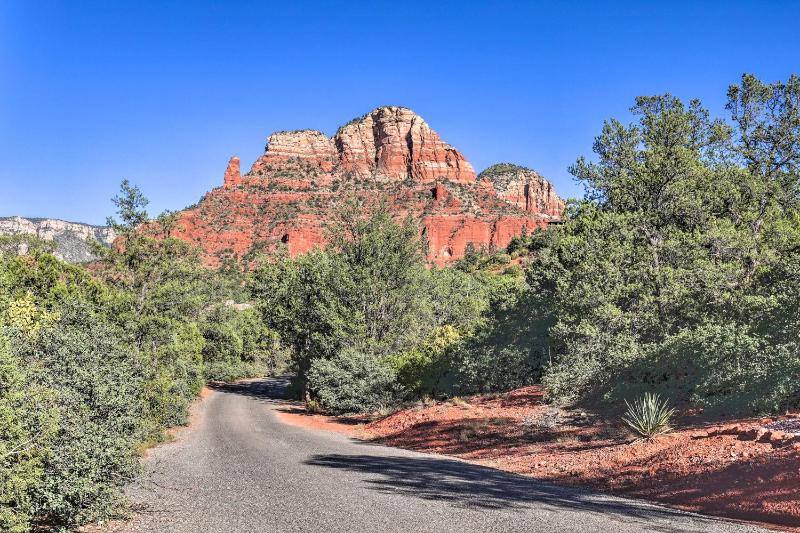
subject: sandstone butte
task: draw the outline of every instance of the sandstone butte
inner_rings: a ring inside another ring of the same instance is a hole
[[[499,249],[507,246],[512,237],[559,220],[565,205],[548,181],[533,170],[509,164],[494,165],[478,175],[460,152],[442,140],[419,115],[403,107],[381,107],[341,127],[332,138],[313,130],[278,132],[269,136],[265,152],[245,175],[241,174],[239,157],[232,157],[225,172],[223,185],[207,193],[197,205],[181,211],[173,235],[201,246],[207,266],[215,266],[225,259],[248,260],[283,243],[293,257],[324,245],[328,225],[335,216],[343,199],[353,195],[372,201],[382,197],[398,217],[412,216],[419,222],[422,235],[427,243],[427,260],[433,264],[441,265],[462,258],[469,242],[478,248]]]

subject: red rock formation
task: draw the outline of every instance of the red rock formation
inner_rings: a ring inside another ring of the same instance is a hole
[[[239,184],[241,182],[240,163],[238,156],[233,156],[229,161],[228,166],[225,172],[224,177],[224,187],[232,187]]]
[[[491,166],[481,173],[479,179],[489,181],[499,197],[528,212],[545,214],[556,217],[561,216],[564,208],[564,202],[557,195],[552,185],[544,178],[536,172],[527,168],[511,164],[504,163]]]
[[[331,172],[337,159],[337,155],[332,140],[326,137],[324,133],[314,130],[297,130],[297,131],[273,133],[268,139],[265,154],[254,163],[250,173],[255,174],[266,172],[272,167],[281,166],[293,159],[306,161],[312,166],[324,172]]]
[[[441,265],[459,259],[470,242],[479,247],[502,248],[525,227],[529,230],[546,225],[560,217],[564,204],[547,181],[533,171],[510,165],[495,165],[476,178],[471,166],[458,151],[446,143],[417,115],[405,108],[387,107],[378,109],[342,127],[332,139],[312,129],[270,135],[265,152],[244,176],[240,175],[239,158],[232,158],[225,173],[224,186],[210,191],[196,207],[181,212],[176,235],[202,247],[208,265],[215,266],[225,257],[246,259],[283,243],[294,256],[325,244],[326,222],[330,221],[341,199],[353,195],[372,200],[384,196],[400,218],[409,214],[420,220],[421,230],[429,245],[428,261]]]
[[[375,174],[398,179],[410,178],[420,182],[431,182],[440,177],[459,182],[471,182],[475,180],[475,173],[469,162],[454,148],[441,140],[422,118],[409,109],[400,107],[381,107],[342,127],[333,138],[338,150],[343,169],[367,176]]]

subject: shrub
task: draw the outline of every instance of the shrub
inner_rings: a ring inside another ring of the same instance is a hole
[[[670,369],[681,368],[689,377],[687,391],[695,403],[703,406],[710,413],[715,415],[764,414],[780,412],[800,406],[800,347],[794,338],[780,342],[775,339],[770,342],[754,332],[752,327],[726,323],[722,324],[706,324],[683,332],[667,340],[661,352],[675,351],[673,358],[661,357],[669,362]],[[698,367],[696,354],[703,354],[702,366]]]
[[[145,354],[158,364],[149,366],[148,382],[148,390],[155,394],[150,397],[156,424],[160,428],[184,424],[187,419],[189,405],[203,387],[204,381],[202,353],[204,340],[196,323],[189,323],[169,321],[169,334],[153,355]]]
[[[451,349],[450,358],[452,372],[450,378],[453,392],[461,394],[504,391],[532,384],[538,381],[547,358],[547,332],[552,320],[548,313],[543,311],[543,306],[530,291],[521,272],[513,270],[500,274],[481,272],[476,274],[489,298],[490,306],[484,322],[473,335],[465,337],[464,341]]]
[[[43,461],[56,428],[57,418],[53,390],[31,384],[28,367],[10,348],[6,339],[0,335],[0,530],[15,533],[27,532],[35,510],[35,503],[30,495],[41,482],[44,474]]]
[[[122,500],[121,487],[133,478],[140,468],[136,448],[142,439],[145,425],[144,378],[136,351],[121,341],[122,333],[97,315],[85,304],[75,302],[62,308],[57,321],[43,326],[34,338],[18,347],[27,361],[41,364],[32,377],[33,384],[54,391],[57,396],[59,419],[57,432],[49,446],[43,464],[43,478],[33,491],[36,514],[58,525],[72,526],[113,516]]]
[[[202,333],[205,340],[202,352],[203,356],[205,377],[210,380],[231,381],[244,378],[261,376],[284,370],[286,366],[285,355],[280,348],[276,334],[264,324],[258,311],[252,308],[240,309],[227,305],[219,305],[207,315],[202,325]]]
[[[454,375],[453,391],[464,394],[505,391],[529,385],[535,382],[542,365],[540,354],[525,347],[512,345],[505,346],[495,345],[484,340],[483,342],[465,343],[455,348],[453,357]]]
[[[509,254],[505,253],[495,253],[490,256],[488,260],[488,265],[506,265],[511,262],[512,258]]]
[[[335,414],[349,414],[379,411],[395,405],[402,395],[402,390],[397,383],[395,374],[388,364],[377,356],[362,350],[347,347],[331,359],[317,359],[312,362],[308,375],[309,386],[325,409]]]
[[[435,396],[443,392],[445,376],[449,370],[450,364],[448,353],[451,347],[460,341],[460,333],[450,325],[446,325],[434,330],[428,339],[412,350],[391,358],[391,363],[397,375],[398,382],[410,393],[417,397],[429,395]]]
[[[650,439],[660,434],[666,433],[671,430],[670,422],[675,412],[675,408],[670,408],[666,400],[661,400],[659,395],[651,393],[645,393],[643,397],[638,398],[631,404],[626,401],[627,411],[622,420],[629,427],[639,436],[645,438]]]
[[[513,259],[517,259],[517,258],[526,256],[529,254],[529,250],[524,247],[523,247],[516,249],[510,253],[510,258]]]

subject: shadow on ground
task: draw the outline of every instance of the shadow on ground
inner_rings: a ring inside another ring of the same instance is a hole
[[[377,442],[366,442],[353,439],[352,443],[359,447],[354,454],[330,453],[313,455],[303,462],[308,466],[358,473],[363,485],[381,493],[432,501],[442,501],[457,507],[473,509],[521,511],[530,508],[550,507],[555,511],[564,509],[609,516],[621,523],[635,523],[647,520],[647,529],[655,531],[702,530],[704,524],[721,520],[711,517],[699,517],[694,521],[682,512],[634,500],[623,500],[576,488],[557,485],[486,467],[456,460],[433,456],[399,455],[397,449],[384,446]],[[212,385],[219,392],[243,395],[264,403],[291,409],[297,403],[287,400],[288,377],[283,377]],[[614,472],[603,472],[603,476],[615,477]],[[568,484],[571,480],[563,479],[558,482]]]
[[[324,454],[314,456],[306,461],[308,465],[360,473],[365,475],[363,481],[374,490],[388,494],[445,502],[464,508],[492,510],[503,509],[520,511],[533,506],[548,506],[556,510],[570,509],[578,511],[612,515],[620,522],[636,522],[640,520],[665,520],[663,527],[652,523],[647,524],[651,530],[675,531],[675,518],[684,514],[678,511],[653,506],[642,502],[613,499],[581,490],[556,486],[496,470],[453,460],[434,458],[397,456]]]
[[[209,384],[209,387],[217,391],[241,395],[249,397],[267,403],[284,403],[289,401],[288,392],[291,376],[281,376],[267,379],[253,379],[227,383],[225,382],[214,382]]]

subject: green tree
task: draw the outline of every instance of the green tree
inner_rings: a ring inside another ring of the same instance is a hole
[[[86,304],[77,301],[63,306],[59,311],[57,320],[43,326],[34,339],[19,348],[25,361],[38,361],[40,368],[33,377],[33,383],[57,392],[59,425],[44,462],[44,476],[33,492],[37,514],[58,525],[75,526],[93,520],[107,519],[114,516],[123,500],[122,487],[133,479],[139,469],[137,447],[143,438],[145,411],[143,400],[144,376],[136,353],[121,341],[121,332]]]
[[[147,200],[138,188],[123,181],[120,194],[113,199],[118,211],[119,221],[109,217],[109,223],[120,237],[111,248],[95,247],[101,262],[98,274],[107,284],[117,289],[114,314],[121,326],[146,358],[149,377],[149,417],[153,422],[153,437],[157,436],[163,428],[185,422],[189,403],[198,393],[204,382],[202,352],[204,340],[198,326],[204,309],[209,303],[208,274],[202,266],[198,250],[187,243],[169,235],[175,224],[174,214],[168,212],[151,221],[146,210]]]
[[[797,355],[797,340],[786,328],[796,324],[797,302],[792,300],[800,232],[797,213],[798,101],[800,85],[794,76],[786,83],[768,85],[746,75],[740,85],[729,89],[731,124],[712,119],[696,100],[686,105],[670,95],[638,98],[632,111],[638,120],[629,127],[613,120],[606,123],[594,146],[596,162],[580,158],[571,170],[588,188],[587,200],[570,204],[564,224],[533,237],[533,258],[527,272],[529,282],[555,320],[549,331],[552,363],[543,378],[550,394],[566,402],[599,396],[616,402],[643,389],[664,388],[669,395],[733,410],[764,411],[797,402],[797,390],[777,376],[796,375]],[[741,391],[758,383],[757,393],[743,397]],[[773,382],[771,391],[761,388]]]
[[[44,474],[44,463],[55,431],[57,420],[53,390],[32,384],[26,364],[9,348],[8,340],[0,335],[0,529],[14,533],[27,532],[36,510],[36,503],[31,493],[41,484]]]
[[[300,386],[321,397],[326,408],[340,411],[348,394],[331,392],[333,384],[347,389],[369,376],[382,384],[388,379],[397,386],[398,355],[407,353],[426,341],[437,328],[447,325],[457,328],[467,328],[479,318],[486,306],[469,293],[478,286],[467,274],[425,269],[419,228],[408,218],[398,223],[392,219],[385,205],[368,206],[353,199],[345,205],[331,229],[328,248],[293,259],[281,255],[265,260],[255,273],[252,289],[262,310],[264,319],[292,349]],[[364,400],[362,408],[367,409],[400,397],[396,386],[376,403]],[[363,382],[359,399],[379,389]],[[353,410],[353,398],[345,401],[347,410]],[[338,378],[331,380],[326,376],[333,371]],[[441,368],[437,365],[429,365],[429,369]]]
[[[0,345],[1,367],[0,408],[4,435],[2,441],[10,447],[3,459],[3,521],[23,532],[32,518],[45,519],[53,526],[75,526],[87,520],[112,516],[121,500],[121,485],[132,477],[138,466],[136,448],[142,439],[146,425],[141,406],[144,395],[142,366],[138,353],[111,319],[114,293],[87,275],[81,268],[66,264],[49,255],[36,251],[23,257],[0,256],[0,337],[14,340]]]

